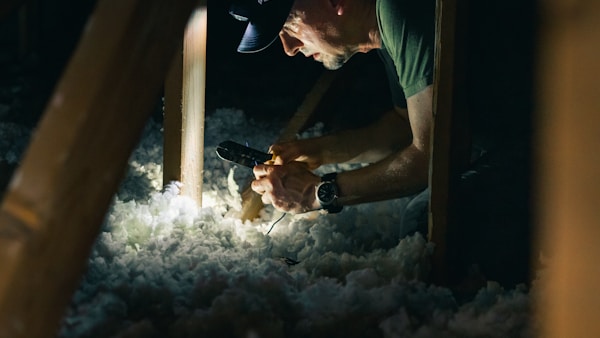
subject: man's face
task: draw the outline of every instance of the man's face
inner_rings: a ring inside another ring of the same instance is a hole
[[[289,56],[293,56],[300,52],[307,57],[312,57],[317,61],[322,62],[325,68],[332,70],[340,68],[355,52],[345,45],[340,29],[340,20],[332,7],[325,8],[317,7],[326,2],[319,1],[301,0],[296,0],[294,5],[287,20],[279,34],[284,50]]]

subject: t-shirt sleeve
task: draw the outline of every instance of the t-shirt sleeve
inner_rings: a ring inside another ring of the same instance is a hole
[[[435,1],[427,0],[378,0],[378,14],[379,26],[383,45],[393,61],[396,71],[397,78],[406,98],[410,97],[433,83],[434,46],[435,24]]]
[[[384,67],[392,100],[395,106],[403,108],[407,108],[406,100],[403,89],[400,85],[394,62],[388,52],[383,48],[377,50]]]

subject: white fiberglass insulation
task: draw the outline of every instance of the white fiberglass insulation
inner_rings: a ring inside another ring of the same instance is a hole
[[[178,194],[178,185],[174,183],[162,189],[162,135],[159,123],[149,123],[142,139],[130,160],[130,170],[113,202],[89,259],[89,266],[66,314],[59,337],[406,337],[525,337],[531,335],[530,295],[521,288],[507,290],[492,281],[469,303],[459,305],[450,290],[423,282],[433,247],[419,234],[398,240],[399,214],[407,201],[401,199],[346,208],[336,216],[316,213],[295,216],[287,215],[267,234],[272,225],[282,214],[266,206],[258,220],[242,223],[239,219],[241,204],[240,192],[249,181],[251,170],[224,162],[216,157],[214,150],[219,142],[230,139],[265,150],[278,134],[278,127],[264,125],[246,118],[242,111],[220,109],[208,115],[206,120],[203,207],[199,208],[190,200]],[[306,134],[319,134],[318,125]]]

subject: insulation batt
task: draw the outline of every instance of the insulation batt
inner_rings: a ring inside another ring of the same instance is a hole
[[[162,134],[160,122],[150,121],[138,146],[130,158],[128,173],[115,196],[88,260],[88,266],[65,314],[58,336],[62,338],[89,337],[447,337],[530,337],[534,331],[529,292],[523,288],[507,290],[492,281],[469,302],[459,305],[450,290],[423,282],[429,268],[428,259],[434,248],[419,233],[399,240],[398,228],[401,212],[408,201],[402,199],[348,207],[341,214],[329,215],[314,213],[293,216],[288,214],[267,234],[272,225],[282,214],[271,207],[265,207],[257,220],[240,222],[241,192],[252,177],[251,170],[227,163],[217,158],[215,148],[219,142],[229,139],[265,150],[277,136],[281,126],[265,125],[247,118],[241,110],[222,108],[206,116],[203,203],[201,209],[192,201],[178,194],[180,187],[178,182],[162,182]],[[2,124],[2,130],[11,130],[14,135],[1,141],[7,161],[16,161],[24,146],[9,140],[28,134],[27,130]],[[300,136],[318,135],[323,127],[318,124]],[[287,265],[285,259],[299,261],[294,265]],[[325,169],[345,170],[351,166]]]

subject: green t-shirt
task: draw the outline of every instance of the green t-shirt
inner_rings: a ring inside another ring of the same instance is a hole
[[[382,43],[382,47],[379,51],[384,62],[390,83],[392,96],[396,105],[405,106],[405,99],[417,93],[433,83],[435,20],[435,0],[377,0],[376,12]]]

